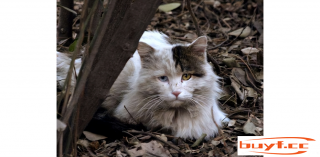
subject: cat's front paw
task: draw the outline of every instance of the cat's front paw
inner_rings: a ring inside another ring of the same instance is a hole
[[[230,119],[226,117],[223,119],[222,118],[222,123],[225,124],[229,123]]]

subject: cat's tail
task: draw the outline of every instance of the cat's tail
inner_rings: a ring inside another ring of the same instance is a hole
[[[136,130],[142,130],[146,129],[142,124],[134,125],[125,123],[121,121],[117,118],[107,113],[107,112],[104,108],[100,107],[92,119],[87,126],[85,130],[93,133],[106,136],[109,139],[118,139],[122,137],[123,135],[127,135],[124,131],[135,129]]]
[[[57,84],[58,89],[62,90],[63,86],[64,86],[65,82],[69,69],[71,61],[71,57],[70,55],[66,53],[56,52],[57,54],[57,80],[58,86]],[[74,65],[75,73],[74,71],[71,80],[71,89],[75,88],[76,78],[79,73],[79,72],[81,65],[81,58],[79,58],[75,60],[75,67]]]

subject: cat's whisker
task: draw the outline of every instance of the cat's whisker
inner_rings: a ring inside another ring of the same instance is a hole
[[[187,100],[189,101],[187,102],[189,102],[197,108],[199,108],[197,104],[194,102],[193,101],[191,98]]]
[[[201,101],[202,103],[204,103],[205,105],[209,105],[207,104],[208,99],[206,97],[200,97],[198,98],[198,97],[193,97],[194,99]],[[209,99],[210,100],[210,99]],[[210,102],[210,101],[209,102]]]
[[[204,101],[198,98],[193,98],[198,101],[200,105],[201,104],[203,106],[208,106],[208,104]]]
[[[182,107],[187,110],[191,116],[192,117],[193,117],[193,113],[189,110],[190,109],[186,107]],[[190,102],[188,98],[187,101],[188,102]],[[191,103],[192,103],[192,102],[191,101]]]
[[[164,101],[162,99],[161,101],[155,104],[149,108],[147,112],[149,113],[149,110],[153,108],[155,106],[156,107]],[[154,112],[150,112],[151,114],[149,115],[153,116],[154,114]]]
[[[138,102],[140,103],[135,106],[138,106],[144,101],[149,98],[158,97],[158,95],[151,95],[153,96],[149,96]]]
[[[152,99],[145,104],[143,106],[138,112],[138,116],[141,116],[145,113],[143,112],[148,113],[149,113],[149,110],[152,109],[163,101],[161,98],[163,96],[157,96],[157,97]],[[147,110],[146,112],[144,111]],[[152,105],[149,105],[150,104]]]
[[[153,104],[148,108],[147,109],[148,111],[153,108],[157,105],[163,101],[164,100],[159,99],[159,101],[153,102]]]
[[[160,99],[156,101],[151,104],[148,108],[143,108],[148,111],[144,111],[144,112],[149,113],[149,110],[154,108],[155,107],[160,103],[161,103],[162,100]]]
[[[155,111],[154,109],[153,114],[158,111],[166,109],[165,108],[165,106],[156,106]],[[162,100],[162,102],[163,102],[163,101]]]
[[[149,106],[147,105],[153,103],[151,102],[156,102],[162,99],[158,98],[160,97],[156,97],[154,98],[153,98],[144,104],[138,111],[138,113],[140,113]]]
[[[210,98],[203,95],[194,94],[194,97],[198,98],[202,98],[210,101],[214,101],[215,99],[214,98]]]
[[[194,99],[196,98],[191,98],[191,100],[192,100],[204,109],[205,109],[203,105],[196,100]]]

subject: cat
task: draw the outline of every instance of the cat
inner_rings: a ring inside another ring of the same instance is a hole
[[[56,52],[57,58],[57,85],[58,89],[62,90],[64,83],[65,85],[65,80],[67,76],[70,65],[71,57],[72,57],[71,54]],[[73,74],[71,78],[71,89],[72,91],[76,82],[75,75],[75,74],[79,74],[79,72],[81,65],[81,58],[77,58],[76,60],[75,58],[75,67],[76,71]]]
[[[221,91],[220,86],[218,82],[220,78],[214,72],[211,65],[207,61],[206,53],[207,44],[207,40],[206,36],[199,37],[191,43],[176,42],[164,34],[157,31],[145,31],[140,40],[136,51],[127,63],[110,90],[108,98],[104,101],[96,115],[94,120],[102,119],[111,115],[122,122],[131,125],[140,123],[148,129],[161,128],[170,130],[174,136],[184,138],[199,138],[203,132],[207,134],[206,139],[213,137],[218,133],[218,129],[212,118],[213,116],[219,128],[229,120],[224,112],[219,108],[217,100]]]

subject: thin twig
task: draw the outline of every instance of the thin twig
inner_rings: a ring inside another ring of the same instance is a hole
[[[128,132],[140,134],[143,134],[148,135],[156,139],[157,140],[158,140],[166,144],[177,151],[183,155],[185,155],[180,149],[179,151],[179,147],[176,146],[171,144],[166,141],[165,141],[162,139],[156,136],[151,133],[139,131],[133,130],[129,130]]]
[[[130,133],[126,131],[121,131],[123,132],[130,135],[130,136],[135,137],[137,136],[135,136]]]
[[[80,52],[81,45],[84,39],[85,29],[88,24],[88,22],[90,18],[93,17],[93,13],[94,13],[98,5],[99,0],[95,0],[95,1],[91,10],[90,14],[87,18],[83,26],[83,28],[81,28],[80,35],[78,42],[76,46],[76,54],[79,54]],[[74,124],[74,128],[76,128],[77,129],[73,129],[74,133],[73,139],[74,141],[74,155],[75,157],[77,156],[77,152],[76,145],[78,138],[78,123],[79,119],[80,107],[77,105],[74,106],[75,112],[73,115],[74,119],[73,118]],[[83,14],[82,16],[84,16]],[[89,16],[91,15],[91,17]]]
[[[63,6],[59,4],[57,4],[58,6],[76,15],[77,15],[77,12],[67,7]]]
[[[223,19],[221,19],[226,26],[230,29],[231,29],[231,26]]]
[[[123,144],[119,144],[124,150],[124,152],[128,154],[130,156],[132,156],[125,145]]]
[[[201,0],[196,6],[191,9],[196,10],[204,0]]]
[[[220,67],[218,63],[214,58],[209,55],[209,53],[207,53],[207,59],[210,63],[211,61],[214,66],[216,70],[216,71],[218,75],[221,71]]]
[[[166,137],[171,138],[178,138],[170,135],[164,134]],[[155,132],[151,132],[158,135],[161,135],[161,133]]]
[[[237,39],[238,39],[239,36],[242,35],[243,32],[247,26],[247,24],[242,30],[238,36],[235,37],[237,38],[235,38],[230,42],[223,46],[227,46],[231,44]]]
[[[211,13],[216,17],[219,27],[222,28],[221,21],[220,23],[220,18],[217,14],[210,10],[206,7],[205,6],[205,10]],[[226,37],[227,39],[219,44],[212,48],[209,49],[211,50],[215,49],[219,47],[229,40],[229,36],[223,31],[221,31]]]
[[[255,8],[253,15],[250,20],[248,24],[245,25],[240,34],[229,43],[224,46],[227,46],[233,43],[243,32],[247,26],[251,23],[253,18],[254,18],[256,13],[256,9]]]
[[[251,70],[251,68],[249,66],[242,58],[237,55],[231,54],[228,55],[233,56],[241,60],[247,67],[254,78],[255,79],[256,79],[255,76]]]
[[[137,124],[139,124],[134,118],[131,114],[126,107],[125,105],[124,107],[130,116],[135,122]]]
[[[90,46],[90,42],[91,32],[92,26],[94,15],[93,13],[90,20],[89,28],[88,32],[87,45],[84,55],[83,56],[85,57],[82,57],[83,59],[87,57],[89,54]]]
[[[229,150],[225,141],[225,136],[224,138],[223,132],[216,122],[213,114],[213,108],[212,106],[211,111],[213,121],[218,129],[219,133],[223,138],[223,140],[222,138],[223,144],[225,148],[227,154],[229,154]]]
[[[262,95],[263,94],[260,90],[260,88],[259,90],[256,86],[251,80],[248,73],[247,69],[245,69],[246,75],[246,79],[248,84],[252,86],[258,93]]]
[[[163,24],[170,22],[175,19],[175,18],[172,18],[168,19],[157,24],[159,25],[160,23],[160,25]],[[189,12],[190,11],[185,11],[187,12],[182,12],[182,13],[176,16],[176,18],[177,18],[182,16]]]
[[[194,13],[191,7],[191,3],[190,0],[187,0],[187,7],[192,17],[193,22],[195,26],[196,30],[198,36],[201,36],[201,31],[200,33],[199,25],[197,21]]]
[[[221,31],[227,38],[227,39],[214,47],[209,49],[210,50],[216,49],[217,48],[221,46],[226,42],[229,40],[229,34],[228,36],[225,32]]]
[[[76,70],[74,65],[73,69],[74,69],[75,80],[77,80],[77,75]]]
[[[181,14],[184,13],[185,4],[185,0],[183,0],[182,5],[182,10]]]
[[[199,138],[195,141],[191,147],[195,147],[199,145],[204,139],[204,138],[208,135],[204,133],[199,137],[201,138]]]
[[[61,134],[60,141],[62,142],[59,142],[59,151],[58,149],[59,153],[59,157],[63,157],[63,141],[62,143],[63,139],[63,134]],[[61,132],[63,131],[58,131]]]
[[[251,67],[262,68],[263,68],[263,65],[251,64],[247,64],[250,65]],[[243,63],[241,63],[243,62],[238,62],[238,64],[243,65],[247,65]]]
[[[217,61],[207,53],[207,57],[209,62],[212,62],[216,70],[217,74],[220,74],[221,70],[221,69]],[[227,38],[226,40],[213,48],[210,49],[214,49],[221,46],[222,44],[229,40],[229,36],[226,34],[225,33],[226,32],[221,32],[225,34],[225,35]],[[217,15],[213,12],[214,15],[216,16],[219,26],[222,27],[219,19],[219,16]],[[210,10],[205,7],[205,9],[210,11],[211,12]]]
[[[246,101],[247,97],[248,97],[247,92],[247,90],[245,90],[244,93],[244,98],[240,106],[241,108],[243,106]]]
[[[228,101],[234,96],[236,95],[234,94],[228,98],[221,106],[225,106],[223,105]]]

